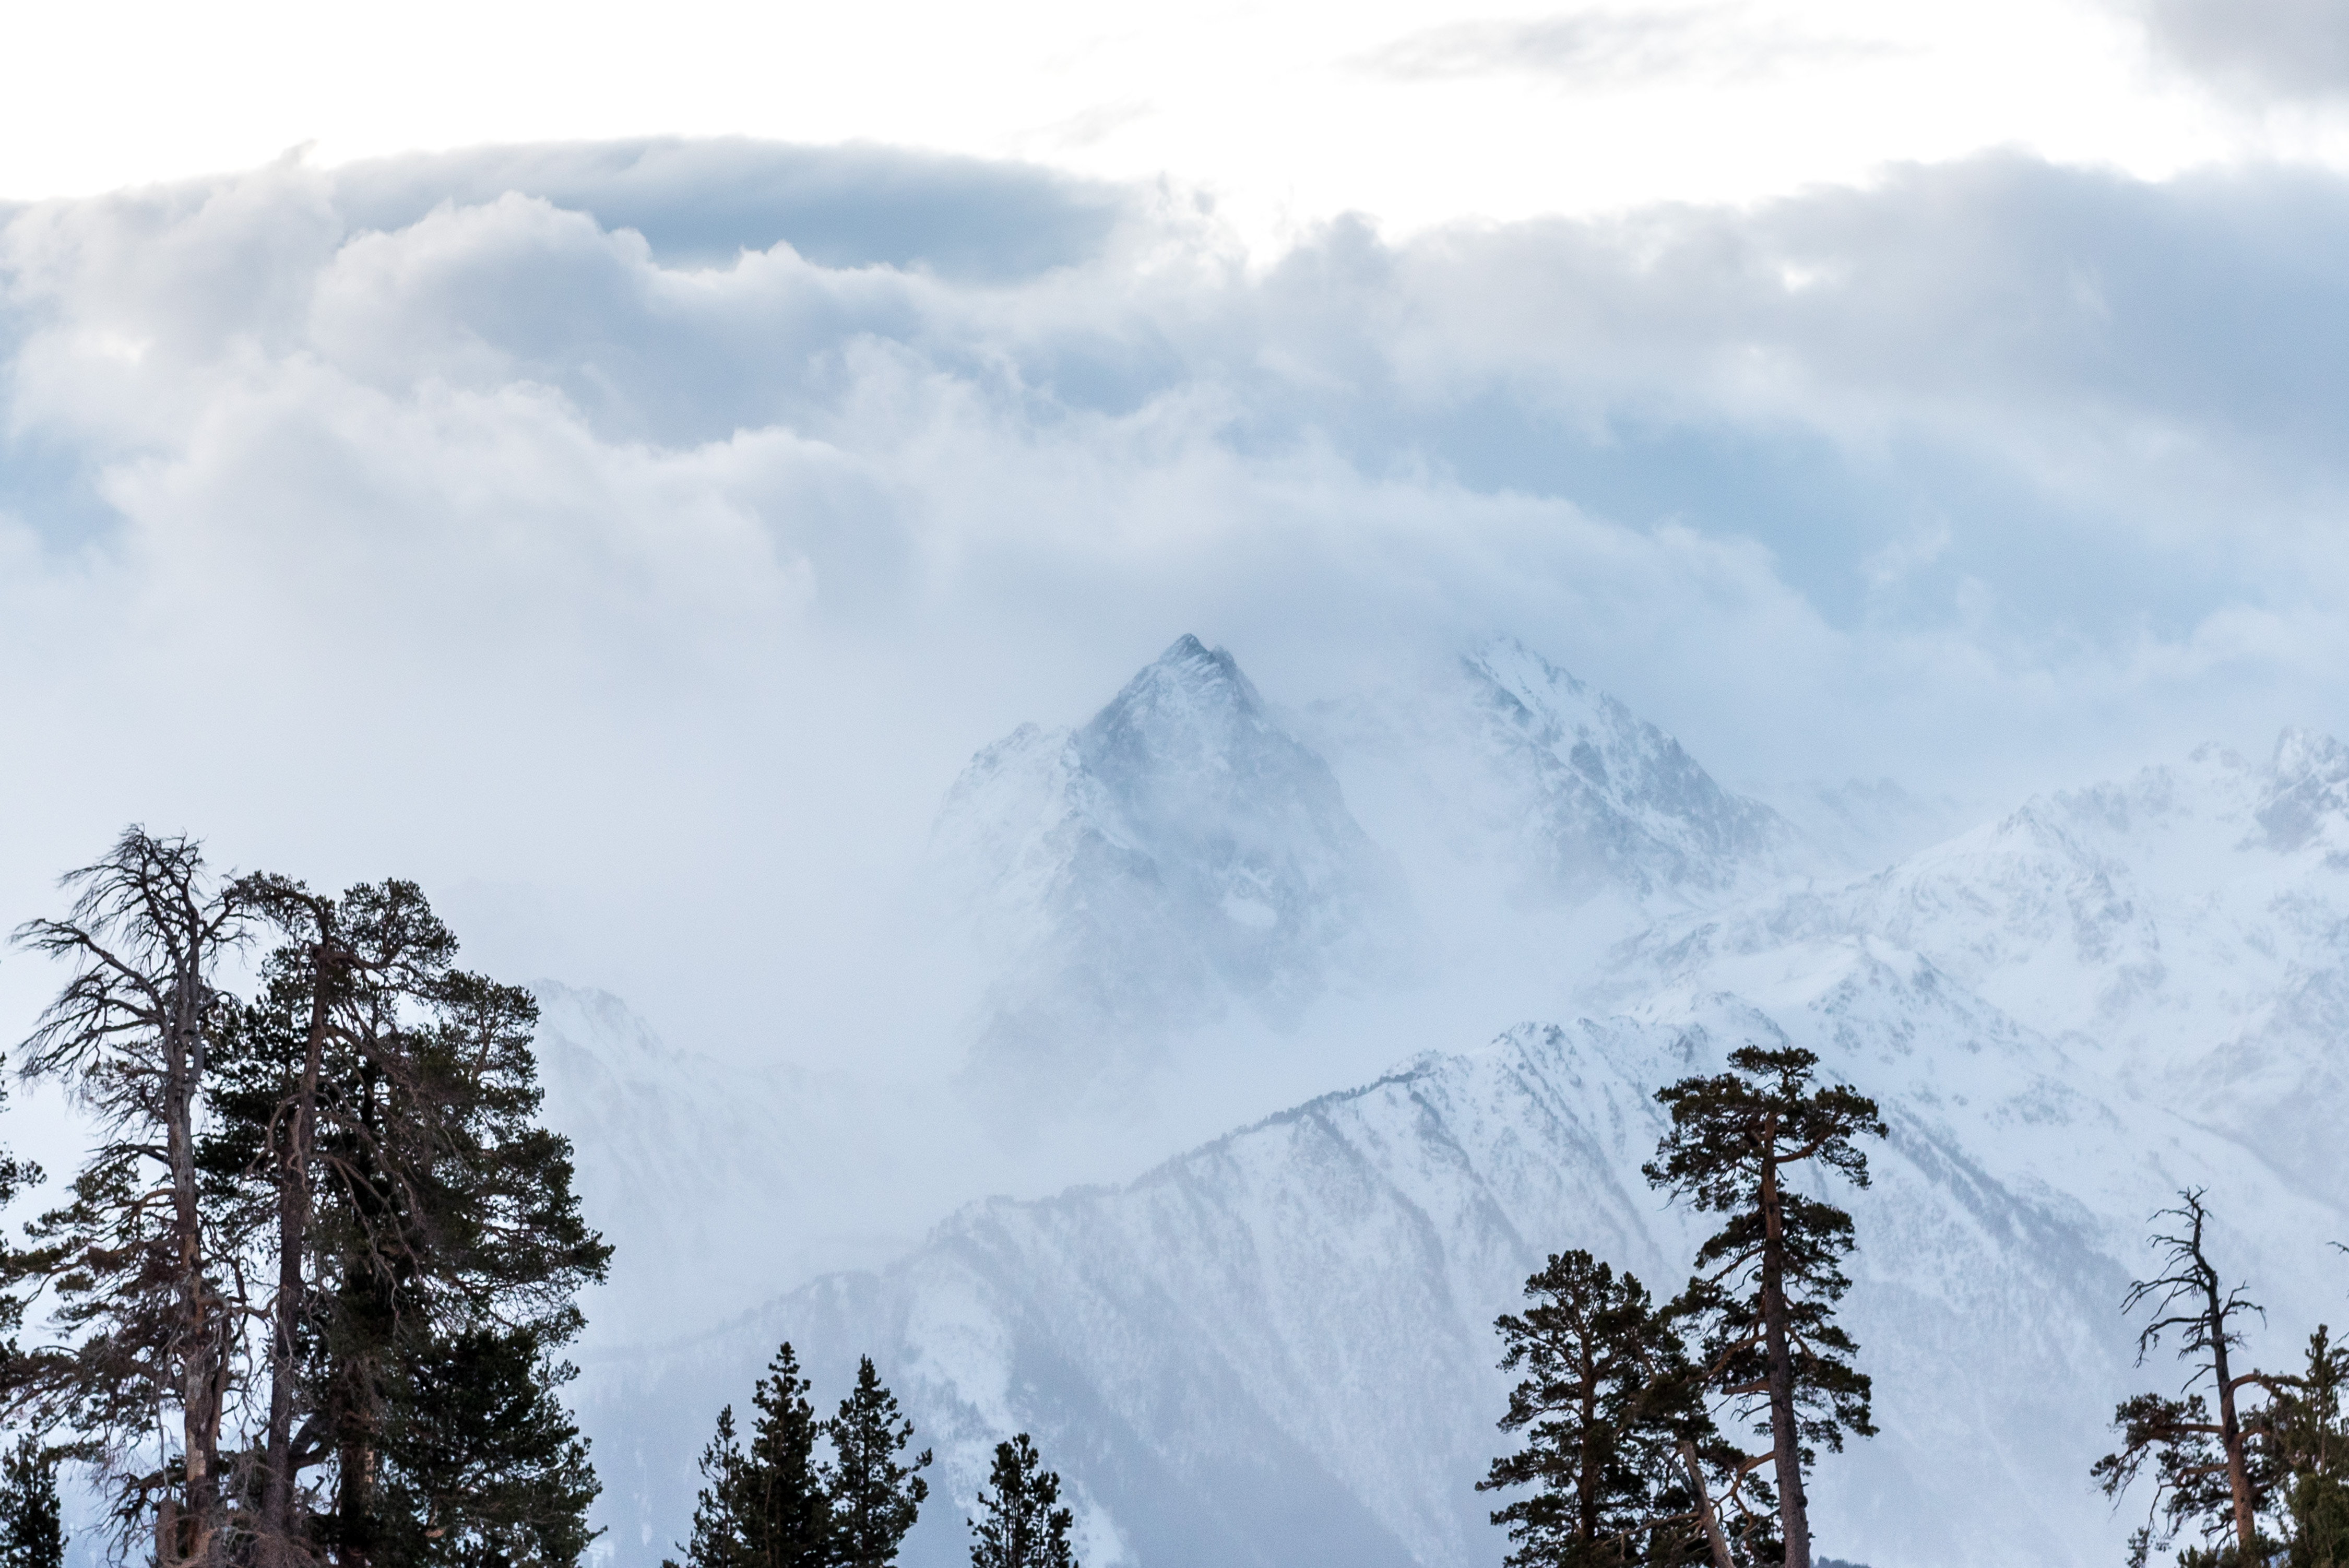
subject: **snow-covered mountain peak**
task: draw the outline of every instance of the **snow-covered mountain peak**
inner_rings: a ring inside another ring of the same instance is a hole
[[[1392,978],[1415,927],[1400,872],[1356,822],[1328,765],[1277,722],[1232,655],[1185,634],[1139,673],[1089,722],[1071,732],[1024,726],[978,753],[949,792],[932,836],[932,859],[941,886],[976,932],[997,976],[982,1006],[973,1062],[1087,1083],[1112,1066],[1123,1079],[1159,1059],[1175,1037],[1223,1019],[1233,1000],[1272,1027],[1289,1028],[1325,989]]]
[[[1227,764],[1231,751],[1272,732],[1262,700],[1228,651],[1207,648],[1187,633],[1137,675],[1081,732],[1081,740],[1094,768],[1140,771]]]
[[[2322,840],[2329,854],[2337,854],[2349,845],[2349,748],[2331,736],[2313,730],[2288,728],[2280,736],[2269,770],[2270,782],[2256,814],[2269,847],[2288,853]]]

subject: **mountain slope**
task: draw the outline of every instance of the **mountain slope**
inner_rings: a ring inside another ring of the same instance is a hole
[[[1629,945],[1598,995],[1622,999],[1707,970],[1720,960],[1823,937],[1876,937],[1920,953],[2013,1015],[2101,1064],[2111,1088],[2182,1105],[2211,1130],[2254,1146],[2303,1187],[2333,1202],[2349,1202],[2349,1176],[2337,1159],[2335,1128],[2349,1094],[2336,1044],[2349,1029],[2349,748],[2324,736],[2288,731],[2264,763],[2206,746],[2180,764],[2148,768],[2128,780],[2037,797],[2002,819],[1844,886],[1790,887],[1714,912],[1669,922]]]
[[[1434,902],[1481,914],[1480,926],[1502,911],[1593,909],[1595,923],[1615,935],[1661,913],[1710,906],[1805,864],[1799,835],[1770,807],[1724,789],[1673,738],[1511,638],[1494,638],[1420,682],[1309,707],[1298,717],[1301,733],[1330,759],[1370,830],[1402,854],[1419,890]]]
[[[595,1398],[632,1410],[713,1412],[782,1336],[813,1348],[829,1392],[862,1349],[874,1353],[943,1460],[942,1495],[907,1562],[957,1561],[958,1519],[995,1436],[1027,1429],[1073,1481],[1094,1564],[1491,1561],[1500,1549],[1472,1485],[1501,1441],[1492,1426],[1505,1402],[1489,1325],[1547,1251],[1585,1245],[1666,1290],[1675,1287],[1699,1233],[1684,1212],[1661,1204],[1636,1173],[1662,1129],[1651,1091],[1749,1038],[1798,1040],[1884,1104],[1894,1136],[1876,1152],[1874,1187],[1847,1195],[1860,1224],[1849,1316],[1877,1379],[1881,1437],[1823,1462],[1816,1491],[1823,1547],[1836,1555],[1922,1563],[2079,1561],[2113,1548],[2121,1532],[2085,1481],[2112,1403],[2135,1375],[2116,1301],[2137,1260],[2140,1218],[2182,1181],[2225,1194],[2225,1255],[2272,1291],[2284,1336],[2333,1289],[2308,1277],[2304,1237],[2343,1233],[2340,1210],[2295,1193],[2243,1149],[2156,1106],[2107,1103],[2091,1070],[1918,957],[1878,944],[1839,940],[1743,959],[1747,998],[1701,986],[1665,990],[1623,1016],[1516,1030],[1485,1052],[1423,1060],[1361,1089],[1324,1098],[1181,1157],[1128,1186],[966,1209],[908,1258],[878,1274],[820,1282],[665,1364],[602,1372]],[[673,1460],[667,1480],[641,1476],[641,1507],[681,1519],[685,1478]],[[673,1457],[691,1451],[682,1431],[661,1440]]]

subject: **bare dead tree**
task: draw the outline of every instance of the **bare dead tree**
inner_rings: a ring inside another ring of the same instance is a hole
[[[200,844],[184,837],[157,837],[132,826],[103,858],[61,879],[76,897],[66,918],[32,920],[16,933],[17,944],[72,965],[71,975],[21,1050],[25,1078],[61,1081],[103,1129],[105,1139],[75,1181],[72,1202],[31,1226],[35,1246],[14,1258],[10,1273],[56,1292],[56,1322],[69,1342],[16,1356],[0,1377],[9,1414],[46,1429],[67,1420],[85,1433],[122,1494],[127,1520],[154,1509],[156,1561],[164,1567],[225,1561],[222,1422],[238,1377],[243,1290],[233,1243],[214,1233],[200,1189],[196,1125],[211,1038],[227,1000],[213,984],[219,961],[247,938],[251,909],[241,883],[220,884],[207,874]],[[133,1474],[132,1456],[154,1453],[150,1434],[165,1429],[176,1412],[179,1454]]]
[[[2173,1222],[2149,1238],[2167,1264],[2162,1274],[2133,1283],[2122,1304],[2127,1313],[2150,1304],[2153,1317],[2139,1333],[2138,1365],[2170,1337],[2179,1357],[2193,1367],[2178,1398],[2147,1393],[2124,1401],[2115,1412],[2123,1447],[2097,1461],[2092,1471],[2108,1496],[2116,1498],[2152,1463],[2157,1487],[2152,1511],[2167,1517],[2172,1537],[2180,1526],[2199,1520],[2233,1527],[2240,1563],[2260,1562],[2257,1521],[2272,1484],[2266,1456],[2255,1448],[2238,1399],[2241,1390],[2255,1384],[2273,1392],[2287,1380],[2233,1369],[2229,1354],[2245,1342],[2238,1323],[2246,1314],[2264,1317],[2264,1309],[2248,1298],[2243,1286],[2226,1287],[2207,1253],[2206,1233],[2209,1217],[2202,1188],[2181,1191],[2179,1206],[2157,1212],[2154,1221]],[[2199,1386],[2207,1383],[2217,1406],[2216,1419]]]

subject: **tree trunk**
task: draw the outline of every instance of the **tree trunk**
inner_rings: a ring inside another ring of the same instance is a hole
[[[1705,1488],[1701,1465],[1693,1444],[1684,1440],[1680,1446],[1680,1452],[1689,1475],[1700,1519],[1706,1539],[1714,1568],[1734,1568],[1729,1546]]]
[[[2219,1294],[2216,1274],[2205,1265],[2214,1369],[2220,1407],[2221,1444],[2225,1455],[2240,1550],[2239,1561],[2248,1568],[2257,1563],[2255,1516],[2246,1458],[2244,1439],[2237,1415],[2235,1394],[2226,1352],[2225,1311]]]
[[[1582,1336],[1579,1371],[1581,1376],[1582,1461],[1578,1467],[1578,1486],[1580,1518],[1579,1540],[1587,1546],[1596,1541],[1599,1525],[1599,1473],[1600,1457],[1598,1452],[1597,1431],[1599,1398],[1598,1373],[1589,1346],[1590,1337],[1587,1326]]]
[[[1768,1403],[1785,1549],[1785,1568],[1811,1568],[1811,1555],[1795,1406],[1795,1381],[1787,1309],[1784,1288],[1785,1252],[1776,1152],[1776,1123],[1775,1116],[1765,1122],[1762,1145],[1762,1188],[1764,1238],[1761,1269],[1761,1297],[1768,1368]]]
[[[264,1565],[274,1553],[282,1562],[293,1561],[295,1475],[292,1453],[298,1323],[307,1293],[304,1272],[312,1210],[309,1178],[317,1094],[328,1021],[329,926],[322,918],[313,953],[312,1004],[303,1070],[292,1103],[279,1176],[278,1204],[278,1274],[272,1325],[272,1394],[265,1443],[265,1477],[262,1524]]]
[[[212,1552],[218,1507],[217,1449],[222,1394],[214,1304],[204,1276],[202,1221],[194,1165],[193,1103],[202,1066],[202,981],[183,967],[167,1001],[164,1106],[177,1283],[182,1320],[180,1370],[182,1418],[183,1497],[170,1544],[175,1554],[164,1563],[205,1561]]]

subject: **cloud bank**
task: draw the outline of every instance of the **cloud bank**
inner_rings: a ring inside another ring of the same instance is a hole
[[[1441,230],[1402,243],[1350,220],[1252,263],[1184,192],[883,150],[650,142],[491,150],[320,170],[299,163],[0,214],[0,688],[12,720],[0,884],[16,919],[42,908],[44,882],[130,819],[210,832],[224,858],[337,879],[409,873],[442,891],[485,963],[621,990],[682,1043],[834,1063],[900,1048],[873,1021],[885,964],[868,949],[946,786],[972,750],[1024,719],[1078,720],[1181,631],[1230,647],[1276,702],[1337,693],[1488,631],[1510,630],[1667,727],[1728,779],[1893,775],[1925,791],[1988,798],[2222,738],[2258,748],[2285,721],[2342,728],[2349,556],[2342,549],[2349,183],[2276,168],[2151,184],[2008,156],[1909,170],[1763,206]],[[8,964],[0,1004],[28,1006],[43,977]]]
[[[2143,15],[2156,47],[2170,63],[2230,95],[2257,101],[2323,100],[2349,95],[2349,34],[2338,6],[2326,0],[2146,0]]]

